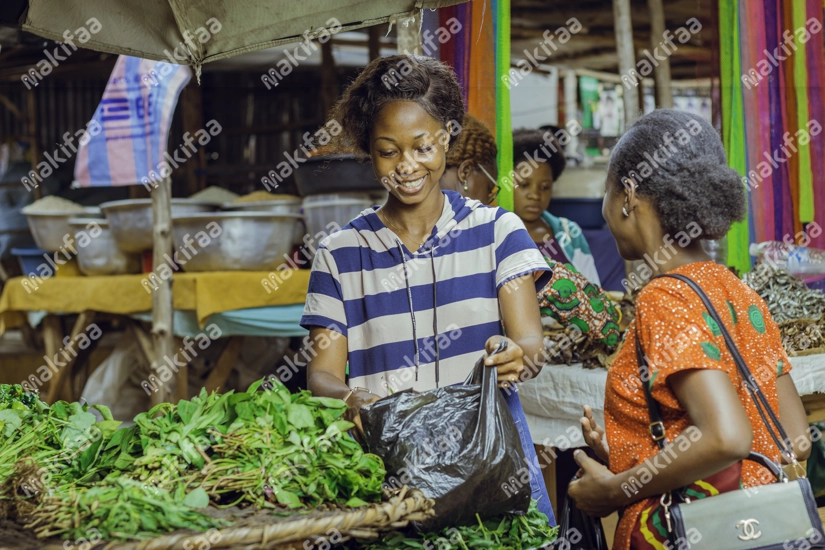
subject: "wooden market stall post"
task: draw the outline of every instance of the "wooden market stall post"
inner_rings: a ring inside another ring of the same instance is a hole
[[[631,70],[635,70],[635,59],[632,24],[630,6],[630,0],[613,0],[613,4],[616,45],[618,57],[618,66],[620,74],[629,74]],[[639,112],[639,99],[638,88],[634,87],[626,87],[623,91],[624,123],[624,129],[628,128],[636,119]]]
[[[152,341],[153,357],[152,366],[153,370],[159,367],[165,359],[174,355],[173,310],[172,278],[162,281],[152,295]],[[167,177],[160,180],[152,193],[153,231],[153,269],[156,273],[158,268],[166,262],[165,254],[172,254],[171,185],[171,179]],[[187,397],[187,378],[188,366],[183,366],[177,372],[175,387],[175,397],[179,400]],[[160,390],[152,394],[152,405],[170,400],[165,386],[161,385]]]
[[[654,69],[656,104],[658,108],[673,108],[673,96],[671,86],[670,56],[665,56],[665,59],[659,62]],[[651,21],[651,47],[654,51],[659,45],[665,34],[665,18],[663,4],[663,0],[648,0],[648,5]]]

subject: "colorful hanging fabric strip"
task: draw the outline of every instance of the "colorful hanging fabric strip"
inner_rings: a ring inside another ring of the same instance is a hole
[[[472,35],[470,62],[470,78],[467,111],[485,124],[495,136],[496,127],[496,66],[489,60],[495,58],[494,14],[489,0],[475,0],[466,4],[472,6]]]
[[[792,10],[792,26],[794,35],[793,50],[794,81],[797,103],[797,128],[806,131],[808,126],[809,119],[809,102],[808,73],[805,42],[802,42],[806,34],[810,37],[806,27],[806,3],[798,0],[790,3]],[[798,138],[805,134],[795,133],[795,142],[798,149],[799,189],[799,203],[797,213],[797,219],[802,223],[814,221],[814,198],[810,143]]]
[[[746,172],[746,166],[743,103],[741,88],[741,67],[739,45],[739,4],[737,0],[721,0],[719,4],[719,20],[722,108],[724,117],[723,132],[723,140],[727,154],[729,165],[744,176]],[[749,241],[748,221],[734,223],[728,235],[728,264],[743,273],[750,270]]]
[[[817,124],[821,128],[825,123],[825,47],[823,47],[823,0],[807,0],[807,20],[811,23],[807,26],[812,35],[811,39],[806,43],[806,52],[805,57],[807,61],[810,114],[810,121],[816,121],[816,125],[811,123],[812,130],[816,130]],[[825,135],[821,134],[811,140],[812,177],[814,212],[814,221],[821,228],[825,229],[825,171],[821,168],[825,159]],[[816,248],[825,249],[825,231],[812,238],[811,246]],[[813,32],[819,27],[819,32]],[[812,230],[809,234],[815,234]]]
[[[749,25],[749,13],[754,10],[739,10],[740,41],[741,47],[741,67],[743,75],[747,73],[748,69],[752,64],[752,44],[755,38],[754,28]],[[756,120],[751,117],[744,117],[743,121],[745,137],[746,172],[758,150],[760,130],[756,125]],[[761,220],[761,209],[755,209],[754,205],[758,199],[758,189],[752,189],[748,194],[748,239],[750,243],[756,240],[756,228]],[[743,113],[754,113],[756,108],[755,90],[749,90],[744,86],[742,90],[743,100]]]
[[[89,127],[98,129],[97,133],[90,131],[79,148],[74,176],[74,187],[113,186],[151,184],[171,174],[172,166],[178,166],[167,152],[168,133],[179,94],[191,78],[191,70],[184,66],[120,55],[117,61]]]
[[[500,194],[498,200],[499,207],[512,211],[514,207],[512,174],[513,168],[513,152],[511,111],[510,102],[510,89],[504,85],[502,77],[508,76],[510,65],[510,0],[492,0],[494,16],[496,93],[496,136],[498,148],[498,162]]]

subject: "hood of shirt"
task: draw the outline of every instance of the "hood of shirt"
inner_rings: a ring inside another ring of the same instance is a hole
[[[418,251],[412,251],[413,256],[425,255],[429,256],[432,248],[438,256],[438,242],[454,229],[457,224],[471,215],[474,210],[485,205],[479,201],[465,198],[455,191],[442,191],[445,198],[442,212],[424,246]],[[393,257],[398,256],[398,262],[402,260],[400,249],[394,236],[395,232],[389,227],[390,231],[381,231],[387,227],[380,219],[377,214],[378,207],[374,207],[372,211],[366,214],[365,218],[369,231],[374,232],[379,241],[384,247],[383,251],[388,251],[392,253]]]

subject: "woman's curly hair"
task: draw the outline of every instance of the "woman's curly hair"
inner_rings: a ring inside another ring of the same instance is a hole
[[[622,178],[629,178],[636,182],[639,195],[649,198],[657,211],[663,228],[671,235],[683,231],[693,222],[702,229],[702,239],[717,239],[723,237],[735,221],[742,220],[746,214],[746,191],[739,173],[727,166],[725,150],[717,132],[707,121],[697,115],[672,109],[657,109],[639,119],[622,137],[613,150],[608,171],[615,185],[621,186]]]
[[[332,143],[337,151],[358,151],[368,155],[370,151],[370,133],[375,117],[385,105],[394,101],[411,101],[417,103],[430,115],[441,123],[449,131],[451,125],[460,124],[464,116],[464,104],[460,87],[455,74],[451,68],[437,60],[426,56],[394,55],[373,60],[347,88],[333,110],[332,117],[342,126],[342,131]],[[451,144],[457,138],[451,130],[449,137]]]
[[[448,151],[446,162],[447,168],[456,167],[466,160],[471,160],[484,166],[496,166],[497,158],[497,147],[495,139],[489,129],[481,121],[469,114],[465,114],[462,124],[461,132],[456,143]]]

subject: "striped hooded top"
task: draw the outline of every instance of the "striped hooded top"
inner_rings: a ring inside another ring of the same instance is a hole
[[[382,222],[375,207],[366,210],[344,227],[321,242],[315,256],[301,325],[308,329],[315,326],[325,327],[348,337],[348,386],[363,387],[380,397],[408,388],[422,391],[463,382],[483,352],[488,337],[503,334],[498,298],[498,289],[509,280],[531,273],[546,271],[548,267],[519,218],[514,214],[499,208],[491,208],[451,191],[442,191],[445,197],[442,213],[428,239],[418,251],[410,252],[397,235]]]

